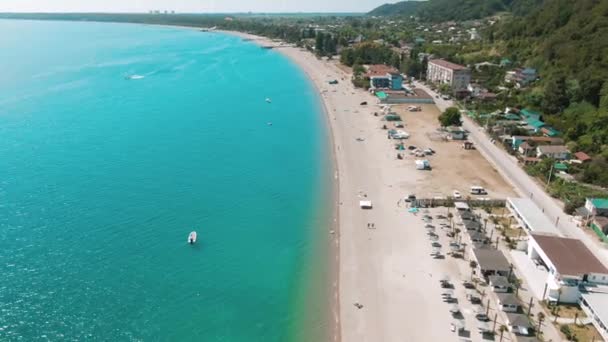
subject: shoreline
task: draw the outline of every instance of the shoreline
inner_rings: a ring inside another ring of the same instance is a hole
[[[285,48],[300,50],[299,48],[291,46],[283,46],[279,49],[273,49],[289,59],[294,64],[298,66],[304,73],[318,94],[322,107],[324,120],[327,128],[328,140],[328,147],[330,148],[331,172],[333,174],[331,196],[330,202],[332,203],[331,214],[331,221],[329,225],[329,232],[333,232],[332,247],[328,253],[330,258],[329,277],[329,282],[332,288],[330,310],[333,320],[328,333],[331,337],[331,341],[336,342],[341,342],[340,307],[340,279],[339,275],[340,265],[340,217],[339,213],[340,191],[339,172],[340,168],[337,157],[336,142],[334,134],[335,128],[330,117],[327,98],[323,96],[321,86],[315,79],[311,73],[312,70],[288,53],[284,53]],[[231,31],[217,30],[210,33],[215,32],[235,36],[249,41],[261,47],[271,45],[276,45],[276,42],[269,38],[236,31]],[[295,51],[301,53],[309,53],[304,51]]]

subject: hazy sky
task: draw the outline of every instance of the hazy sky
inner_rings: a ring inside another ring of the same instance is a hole
[[[396,2],[396,0],[0,0],[0,12],[146,12],[153,9],[164,10],[174,10],[178,12],[311,12],[366,12],[381,4],[388,2]]]

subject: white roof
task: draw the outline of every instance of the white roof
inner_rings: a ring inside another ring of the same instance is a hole
[[[592,309],[598,318],[602,321],[604,325],[608,325],[608,293],[591,292],[589,293],[582,293],[582,296],[585,301]]]
[[[527,225],[531,231],[536,232],[549,233],[561,236],[560,232],[557,229],[554,224],[536,205],[530,198],[513,198],[511,197],[507,199],[511,205]]]
[[[364,200],[359,202],[361,207],[372,207],[372,202],[367,200]]]
[[[454,202],[456,208],[462,210],[468,210],[469,208],[468,204],[464,202]]]

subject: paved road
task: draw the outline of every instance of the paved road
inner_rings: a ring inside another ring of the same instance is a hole
[[[563,212],[562,204],[557,201],[548,195],[541,186],[532,179],[518,164],[516,158],[510,155],[493,144],[482,128],[466,116],[463,116],[463,127],[470,132],[469,139],[474,143],[476,147],[487,160],[492,163],[502,176],[508,180],[522,197],[531,198],[538,207],[543,209],[546,216],[556,224],[559,232],[566,237],[578,238],[606,265],[608,265],[608,251],[605,246],[601,244],[595,239],[589,236],[573,222],[572,216],[568,215]],[[435,98],[436,105],[442,112],[448,107],[454,105],[452,101],[447,101],[440,98]],[[416,82],[415,86],[426,91],[434,97],[438,95],[423,84]]]

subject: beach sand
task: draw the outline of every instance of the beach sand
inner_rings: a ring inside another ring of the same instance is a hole
[[[493,197],[503,198],[514,193],[512,189],[477,151],[464,151],[457,142],[441,142],[433,140],[431,132],[438,126],[436,117],[439,113],[434,105],[424,105],[421,112],[410,113],[405,111],[406,106],[396,107],[406,122],[405,130],[413,136],[405,144],[436,149],[437,154],[428,158],[433,166],[433,171],[417,171],[414,165],[415,158],[409,155],[403,160],[397,160],[393,140],[387,139],[386,131],[382,130],[383,122],[372,113],[380,110],[375,98],[367,92],[353,87],[348,73],[337,66],[337,62],[318,59],[312,54],[296,47],[282,46],[276,50],[287,56],[306,72],[321,94],[332,133],[338,189],[337,223],[339,227],[334,235],[328,233],[328,238],[334,238],[339,272],[334,283],[336,305],[333,310],[335,328],[331,341],[458,341],[458,336],[449,329],[454,320],[449,312],[449,305],[442,301],[439,280],[447,274],[452,279],[467,279],[471,271],[452,260],[436,260],[430,257],[432,250],[421,217],[408,213],[400,199],[412,192],[419,197],[450,195],[455,188],[465,195],[470,185],[484,185]],[[265,38],[238,33],[241,37],[253,40],[263,45],[278,45]],[[372,200],[374,209],[364,211],[358,207],[361,199]],[[471,340],[480,340],[475,326],[468,326],[473,332]],[[338,85],[329,85],[329,80],[339,80]],[[359,105],[366,100],[370,105]]]

